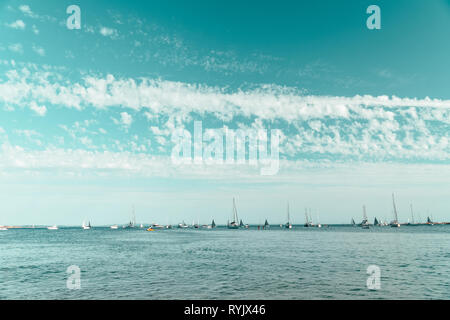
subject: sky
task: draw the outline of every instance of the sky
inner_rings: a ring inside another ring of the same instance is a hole
[[[138,222],[163,224],[195,221],[224,223],[231,218],[232,198],[236,197],[239,216],[247,223],[283,223],[286,219],[286,202],[290,204],[292,223],[304,223],[304,208],[311,208],[313,220],[325,223],[348,223],[353,216],[357,222],[362,218],[362,205],[366,205],[369,218],[393,220],[391,193],[395,193],[400,220],[405,221],[411,217],[410,204],[414,207],[415,218],[450,221],[450,32],[450,0],[412,1],[183,1],[175,0],[153,1],[10,1],[0,0],[0,225],[80,225],[84,219],[98,225],[128,222],[134,204]],[[280,130],[279,169],[275,175],[261,175],[259,165],[194,163],[181,165],[174,163],[171,156],[174,148],[173,133],[184,129],[194,135],[195,121],[201,121],[203,130]],[[374,3],[381,9],[381,30],[368,30],[366,8]],[[81,29],[68,29],[66,7],[77,4],[81,12]]]

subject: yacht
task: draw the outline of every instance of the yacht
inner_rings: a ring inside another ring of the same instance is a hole
[[[235,202],[235,198],[233,198],[233,206],[232,210],[233,214],[233,219],[230,223],[228,220],[227,224],[227,228],[230,229],[239,229],[238,218],[236,206]]]
[[[284,224],[284,228],[288,229],[292,229],[292,224],[290,222],[290,218],[289,205],[289,201],[287,204],[287,221],[285,225]]]
[[[83,220],[82,229],[85,230],[90,230],[91,228],[91,227],[90,220],[87,225],[86,225],[84,221]]]
[[[46,228],[49,230],[58,230],[58,228],[55,224],[54,226],[50,226]]]
[[[394,215],[394,219],[390,224],[391,227],[399,228],[400,227],[400,223],[398,221],[398,215],[395,202],[394,193],[392,195],[393,205]]]

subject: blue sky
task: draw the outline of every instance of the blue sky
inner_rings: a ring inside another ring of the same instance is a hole
[[[85,218],[99,224],[126,222],[134,203],[139,221],[173,223],[196,220],[225,222],[231,211],[231,197],[237,196],[239,212],[247,222],[284,221],[285,201],[290,201],[294,223],[303,223],[303,208],[309,207],[322,222],[339,223],[361,216],[362,205],[366,204],[369,216],[391,219],[390,193],[396,191],[401,219],[407,220],[411,201],[423,220],[428,213],[439,220],[449,220],[450,100],[450,41],[450,1],[258,1],[150,1],[97,1],[76,1],[81,9],[81,30],[68,30],[66,9],[72,1],[1,1],[0,7],[0,198],[2,205],[0,224],[79,224]],[[252,128],[281,130],[280,171],[276,176],[263,177],[251,166],[197,165],[178,167],[171,163],[171,134],[176,127],[192,131],[195,120],[202,120],[204,128]],[[368,30],[366,9],[371,3],[381,7],[381,30]]]

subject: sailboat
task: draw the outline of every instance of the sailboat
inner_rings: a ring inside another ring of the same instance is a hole
[[[351,220],[351,225],[353,226],[357,225],[356,224],[353,218]]]
[[[236,206],[235,202],[235,198],[233,198],[233,209],[232,207],[233,215],[233,220],[231,222],[227,222],[227,228],[230,229],[239,229],[238,218]]]
[[[109,227],[112,229],[118,229],[119,228],[118,225],[113,225]]]
[[[414,217],[413,208],[412,204],[410,204],[411,216],[411,223],[409,224],[414,225],[415,225]]]
[[[90,230],[91,228],[91,227],[90,220],[86,226],[85,221],[83,221],[82,228],[84,230]]]
[[[187,228],[188,228],[188,226],[183,220],[182,223],[178,224],[178,228],[184,228],[182,229]]]
[[[58,230],[58,228],[55,224],[54,226],[50,226],[46,228],[49,230]]]
[[[426,225],[433,225],[434,224],[430,217],[428,215]]]
[[[360,225],[363,229],[369,229],[369,224],[366,212],[366,208],[364,204],[363,207],[363,220]]]
[[[308,215],[307,209],[305,207],[305,222],[304,227],[311,227],[312,225],[312,223],[309,218]]]
[[[132,216],[130,222],[125,226],[123,226],[124,229],[133,228],[135,228],[136,224],[135,209],[134,205],[133,204],[132,211]]]
[[[393,204],[394,216],[395,220],[391,222],[390,226],[393,227],[398,228],[400,227],[400,223],[398,221],[398,215],[395,203],[394,192],[392,195]]]
[[[270,226],[267,219],[266,218],[264,225],[263,224],[263,229],[267,229],[271,227]]]
[[[216,224],[213,218],[211,225],[211,228],[215,228],[216,226]]]
[[[374,226],[380,226],[380,224],[376,217],[375,216],[374,222]]]
[[[287,204],[287,221],[285,225],[284,224],[284,228],[288,229],[292,229],[292,224],[290,222],[290,216],[289,205],[289,201]]]

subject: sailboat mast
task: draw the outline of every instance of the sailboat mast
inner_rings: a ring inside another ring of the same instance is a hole
[[[233,198],[233,216],[234,222],[238,223],[238,216],[235,202],[235,198]]]
[[[411,217],[412,219],[411,223],[414,224],[414,220],[413,207],[411,203],[410,205],[411,213]]]
[[[398,216],[396,207],[395,202],[394,193],[392,193],[393,206],[394,212],[395,222],[398,222]]]
[[[367,206],[363,205],[363,219],[366,221],[367,220],[366,207]]]
[[[290,222],[290,217],[289,206],[289,202],[287,202],[287,219],[288,225]]]

